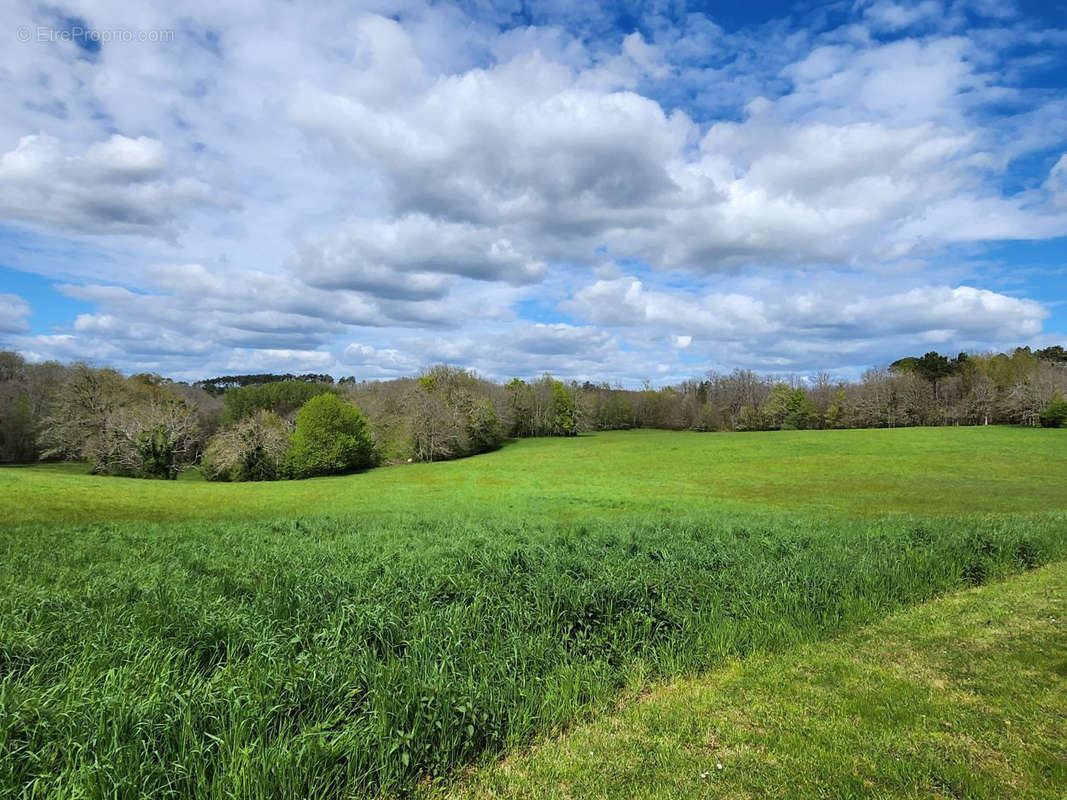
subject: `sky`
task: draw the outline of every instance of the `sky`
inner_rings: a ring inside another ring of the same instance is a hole
[[[406,376],[445,362],[500,380],[541,374],[624,385],[668,384],[716,370],[851,377],[905,355],[1067,344],[1067,5],[1003,0],[700,3],[440,2],[156,2],[0,1],[0,345],[34,360],[83,361],[183,379],[262,371],[327,373],[371,379]]]

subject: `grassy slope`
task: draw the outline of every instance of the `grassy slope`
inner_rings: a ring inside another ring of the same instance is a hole
[[[849,516],[880,516],[891,513],[940,514],[1061,510],[1067,505],[1067,429],[959,428],[707,434],[643,431],[605,433],[568,440],[539,439],[515,442],[495,453],[455,462],[377,469],[358,475],[293,482],[238,485],[121,480],[75,474],[67,465],[0,469],[0,524],[108,520],[273,519],[319,514],[380,514],[431,513],[438,516],[556,519],[688,514],[710,510],[783,510]]]
[[[377,787],[404,788],[425,773],[442,774],[608,707],[620,688],[715,666],[736,655],[787,647],[875,619],[893,608],[1067,555],[1067,432],[988,428],[725,435],[641,431],[514,443],[497,453],[453,463],[407,466],[330,479],[251,486],[93,478],[63,466],[0,469],[0,753],[0,792],[34,785],[38,794],[136,797],[148,793],[228,797],[330,796]]]
[[[904,612],[844,638],[804,646],[784,655],[747,658],[709,675],[659,688],[611,716],[582,726],[564,736],[472,774],[449,797],[488,798],[892,797],[1063,798],[1067,791],[1067,565],[1061,563],[1003,583],[961,593]]]
[[[715,667],[738,655],[782,649],[876,619],[895,608],[1067,555],[1066,514],[985,520],[978,530],[970,519],[858,522],[720,514],[663,523],[604,522],[561,525],[477,522],[415,517],[394,521],[346,519],[255,523],[117,523],[0,531],[0,753],[0,795],[104,797],[330,798],[384,789],[402,791],[427,775],[442,775],[610,707],[621,688]]]

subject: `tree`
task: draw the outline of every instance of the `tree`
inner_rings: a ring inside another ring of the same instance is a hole
[[[171,391],[172,383],[156,375],[140,374],[127,379],[114,370],[92,368],[84,364],[74,364],[67,368],[58,368],[62,378],[57,380],[56,365],[47,365],[36,383],[49,398],[47,413],[37,412],[41,420],[40,442],[43,448],[42,457],[88,461],[94,473],[172,479],[198,459],[202,440],[199,414],[196,408]]]
[[[556,436],[577,436],[579,428],[579,416],[574,394],[564,384],[557,380],[552,380],[551,385],[552,398],[551,403],[551,433]]]
[[[817,421],[817,413],[814,403],[803,389],[797,388],[791,392],[788,400],[786,413],[782,425],[783,429],[802,430],[809,428]]]
[[[470,407],[467,426],[468,448],[471,454],[485,452],[499,448],[504,440],[504,429],[498,414],[491,401],[487,399],[481,399],[473,402]]]
[[[289,418],[310,399],[320,394],[337,392],[332,383],[288,380],[257,384],[228,389],[223,396],[223,407],[222,424],[232,424],[260,410],[269,410],[282,417]]]
[[[1046,409],[1040,416],[1040,423],[1042,427],[1051,428],[1058,428],[1067,426],[1067,399],[1061,396],[1052,400]]]
[[[786,417],[788,413],[793,392],[787,384],[780,382],[774,385],[766,399],[759,407],[759,416],[761,421],[758,426],[773,429],[781,429],[785,423]]]
[[[1004,396],[1001,404],[1005,416],[1011,421],[1019,424],[1032,426],[1038,424],[1041,408],[1041,403],[1033,386],[1028,380],[1012,386]]]
[[[27,461],[36,458],[36,435],[30,395],[27,391],[25,360],[14,352],[0,350],[0,462]]]
[[[209,442],[202,461],[203,474],[210,480],[231,481],[254,481],[275,480],[285,477],[286,457],[289,449],[292,425],[272,412],[261,410],[255,414],[216,434]]]
[[[833,400],[827,408],[824,418],[824,424],[826,428],[833,429],[841,429],[847,427],[847,397],[844,389],[839,388],[836,393]]]
[[[105,369],[94,369],[84,364],[74,364],[68,369],[66,377],[59,389],[42,424],[41,441],[45,449],[41,457],[94,461],[94,457],[100,453],[108,419],[128,398],[124,379],[117,371]],[[98,464],[91,464],[96,472],[107,469]]]
[[[633,428],[636,424],[634,407],[626,395],[621,392],[612,392],[602,400],[597,411],[596,422],[597,427],[602,430],[627,429]]]
[[[518,378],[514,378],[504,386],[508,396],[508,402],[511,420],[510,435],[521,438],[539,435],[536,405],[536,395],[532,387],[524,381]]]
[[[419,461],[432,461],[453,459],[467,454],[468,410],[473,398],[455,386],[445,377],[431,372],[418,378],[413,397],[409,404],[415,459]]]
[[[200,433],[196,411],[178,399],[160,393],[149,398],[123,404],[107,413],[101,434],[88,442],[85,452],[96,470],[108,474],[173,480],[185,468],[195,463],[199,455]]]
[[[967,407],[967,415],[973,424],[989,425],[993,412],[996,399],[996,389],[992,382],[985,375],[978,375],[973,381],[966,399]]]
[[[350,472],[372,466],[376,459],[373,443],[368,431],[366,419],[357,407],[340,399],[335,393],[317,395],[307,401],[297,413],[295,430],[291,440],[287,461],[293,477],[304,478]]]
[[[1057,363],[1067,363],[1067,352],[1062,345],[1055,345],[1038,350],[1033,354],[1038,358]]]
[[[736,430],[741,431],[754,431],[763,429],[765,426],[762,416],[757,409],[747,405],[741,407],[736,416],[734,423]]]
[[[495,449],[504,441],[504,426],[492,400],[491,385],[477,377],[474,373],[444,365],[439,365],[429,369],[416,383],[410,403],[412,423],[411,428],[416,461],[433,461],[463,457]]]

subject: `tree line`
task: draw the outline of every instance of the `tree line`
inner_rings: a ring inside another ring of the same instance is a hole
[[[825,372],[810,378],[764,376],[749,370],[710,374],[672,386],[631,390],[603,383],[562,382],[547,374],[534,381],[491,382],[465,370],[439,364],[414,377],[385,381],[334,380],[330,375],[255,374],[217,377],[190,384],[144,373],[129,376],[85,364],[29,363],[13,352],[0,352],[0,463],[71,459],[88,462],[98,473],[174,479],[182,470],[198,465],[206,477],[217,480],[264,480],[348,472],[382,463],[453,459],[498,448],[507,438],[575,435],[587,431],[639,428],[710,431],[1008,424],[1055,427],[1067,425],[1067,353],[1061,345],[1033,351],[1025,347],[1006,353],[907,356],[852,381],[835,380]]]

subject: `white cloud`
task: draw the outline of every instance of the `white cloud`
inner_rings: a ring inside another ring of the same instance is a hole
[[[451,275],[481,280],[501,280],[516,284],[535,282],[545,276],[546,264],[520,252],[502,230],[465,223],[454,223],[415,213],[389,221],[377,220],[354,221],[345,225],[326,241],[303,246],[292,266],[294,271],[310,284],[323,287],[368,290],[379,296],[394,298],[438,298],[445,295],[449,284],[444,276]]]
[[[426,364],[419,361],[418,357],[394,348],[380,348],[353,342],[345,347],[340,360],[344,367],[360,369],[361,377],[366,377],[368,370],[372,372],[371,377],[400,377],[413,375]]]
[[[731,344],[738,347],[781,354],[783,341],[818,348],[837,345],[847,349],[850,343],[880,344],[889,340],[904,353],[932,337],[944,342],[961,342],[973,345],[1006,341],[1025,342],[1038,334],[1049,311],[1039,303],[973,287],[922,286],[902,291],[886,290],[869,281],[860,287],[829,282],[808,282],[778,289],[764,287],[759,296],[740,291],[696,293],[674,290],[646,289],[642,281],[630,276],[617,279],[598,281],[577,292],[569,307],[579,317],[611,328],[657,331],[670,336],[675,347],[687,348],[697,344]],[[881,357],[894,357],[891,350],[882,350]],[[796,366],[814,366],[800,361]]]
[[[865,18],[876,28],[885,31],[894,31],[910,27],[919,23],[926,23],[941,20],[945,12],[944,6],[935,0],[923,0],[917,3],[898,3],[891,0],[878,0],[865,8],[863,12]]]
[[[174,228],[183,212],[195,206],[220,204],[220,199],[207,184],[194,178],[169,179],[165,177],[166,160],[163,145],[158,141],[142,137],[132,139],[119,135],[94,143],[82,155],[64,156],[59,140],[47,134],[33,134],[22,137],[14,149],[0,156],[0,216],[88,233],[138,233],[161,236],[174,236]]]
[[[1001,293],[1008,268],[982,263],[981,280],[968,261],[983,243],[1067,235],[1067,155],[1036,178],[1017,167],[1067,147],[1067,104],[1053,92],[1025,88],[1025,70],[1053,65],[1067,35],[1020,18],[1002,24],[998,4],[881,1],[857,4],[839,27],[781,21],[729,33],[703,14],[642,16],[641,33],[613,30],[613,14],[594,6],[531,10],[533,24],[501,31],[510,13],[487,8],[472,16],[453,4],[376,0],[357,13],[335,1],[304,7],[265,2],[244,6],[70,0],[63,10],[98,28],[175,29],[169,45],[107,44],[89,58],[72,43],[10,47],[0,52],[0,88],[9,100],[0,131],[0,260],[62,281],[64,293],[91,306],[53,336],[24,336],[26,314],[5,313],[24,351],[192,375],[269,365],[389,376],[443,359],[501,376],[541,372],[625,379],[693,374],[705,362],[785,368],[870,362],[932,340],[948,346],[1009,346],[1042,334],[1043,304]],[[54,10],[21,2],[17,22],[54,24]]]
[[[1058,160],[1051,169],[1047,180],[1045,186],[1051,195],[1053,203],[1060,208],[1067,209],[1067,154],[1063,154]]]
[[[31,312],[30,306],[23,298],[13,294],[0,294],[0,334],[23,333],[29,330],[28,320]]]

